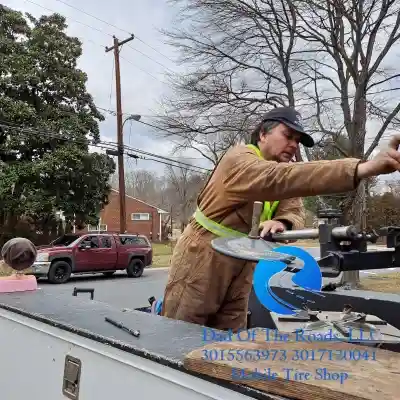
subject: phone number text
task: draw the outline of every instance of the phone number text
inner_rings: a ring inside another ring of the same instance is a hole
[[[303,350],[305,349],[293,350],[272,350],[274,349],[264,350],[259,349],[255,350],[227,349],[202,349],[203,354],[202,359],[208,361],[283,361],[376,361],[376,351],[372,350],[341,350],[321,349]]]

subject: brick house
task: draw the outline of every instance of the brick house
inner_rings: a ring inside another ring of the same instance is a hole
[[[136,233],[146,235],[152,241],[160,241],[162,229],[162,224],[168,212],[157,207],[135,198],[127,195],[126,198],[126,228],[128,233],[132,234]],[[113,189],[109,195],[109,202],[100,213],[99,226],[88,226],[84,229],[78,232],[110,231],[114,231],[119,232],[120,227],[119,218],[120,214],[119,197],[119,191]]]

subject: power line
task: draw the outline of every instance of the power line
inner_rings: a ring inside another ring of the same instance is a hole
[[[94,30],[98,32],[112,37],[112,35],[101,30],[92,26],[81,22],[70,17],[68,17],[70,20],[80,24]],[[53,13],[59,14],[60,13],[56,11],[48,8],[31,0],[23,0],[25,1],[47,10]]]
[[[95,105],[96,108],[111,115],[116,117],[118,113],[114,110],[102,107]],[[142,124],[159,130],[164,132],[166,131],[162,128],[155,125],[151,124],[141,121],[136,121]],[[72,115],[76,116],[76,112],[67,110],[62,110],[62,114]],[[202,160],[205,158],[193,157],[187,157],[183,156],[178,158],[196,160]],[[133,114],[134,113],[124,113],[123,111],[122,115],[129,116]],[[178,143],[173,141],[169,138],[168,141],[177,145],[179,145]],[[111,87],[110,91],[112,91],[112,85],[111,83]],[[110,94],[110,100],[111,98],[111,92]],[[167,132],[171,134],[173,134],[171,132]],[[179,137],[179,134],[175,134],[178,135]],[[143,116],[143,114],[140,115]]]
[[[157,159],[134,155],[133,153],[125,153],[126,156],[130,158],[140,159],[146,161],[150,161],[160,163],[165,165],[174,167],[190,171],[197,173],[206,173],[203,171],[199,171],[198,169],[190,168],[186,166],[179,165],[178,161],[169,163],[164,161],[157,160]],[[106,151],[107,154],[107,150],[111,150],[109,145],[99,144],[95,144],[91,143],[93,144],[89,144],[89,146],[95,147]],[[78,140],[73,143],[79,144]],[[19,162],[17,159],[16,161],[10,163]],[[0,126],[5,126],[3,125],[0,124]],[[61,139],[57,137],[56,139]],[[67,140],[69,139],[65,139],[63,140]]]
[[[175,63],[176,62],[169,57],[162,53],[158,50],[153,47],[141,39],[140,37],[136,36],[137,41],[138,40],[151,49],[162,56],[167,59],[173,63]]]
[[[136,159],[140,159],[147,160],[163,164],[169,166],[180,168],[182,170],[190,171],[198,173],[201,171],[192,168],[186,167],[179,165],[174,164],[170,162],[167,162],[146,157],[142,156],[139,156],[132,153],[126,153],[128,157],[130,157]]]
[[[158,64],[167,70],[172,73],[174,73],[174,71],[173,71],[167,67],[163,64],[159,62],[151,57],[147,55],[141,51],[135,48],[130,45],[128,45],[129,48],[137,52],[138,52],[147,58]]]
[[[34,128],[23,127],[3,121],[0,121],[0,127],[3,128],[14,129],[26,134],[27,138],[31,139],[33,135],[41,137],[43,139],[47,139],[47,138],[64,141],[69,141],[75,144],[96,147],[108,150],[113,149],[118,149],[118,143],[109,141],[92,141],[88,139],[77,138],[72,135],[68,137],[66,137],[54,132],[46,130]],[[188,167],[192,169],[196,169],[196,172],[210,172],[211,170],[207,168],[183,162],[178,160],[174,160],[168,157],[162,156],[156,153],[148,152],[125,145],[123,145],[123,149],[155,158],[170,162],[175,167],[181,166]],[[71,132],[64,131],[69,134]]]
[[[101,19],[96,16],[76,7],[71,5],[66,2],[62,0],[55,0],[73,9],[99,21],[109,26],[122,31],[130,35],[133,33],[127,31],[124,29],[110,23]],[[129,48],[140,53],[152,61],[158,64],[170,72],[175,73],[171,70],[163,64],[151,57],[139,50],[135,48],[130,45],[128,45]],[[101,33],[108,34],[106,35],[113,36],[103,31],[85,24],[84,25]],[[153,48],[149,46],[154,50],[165,57],[167,57]],[[37,5],[39,5],[29,0],[25,0]],[[143,40],[139,40],[146,45],[147,45]],[[80,23],[82,22],[76,21],[74,21]],[[137,38],[136,34],[134,38]]]
[[[190,168],[186,166],[179,165],[179,161],[171,160],[174,162],[168,162],[159,160],[152,158],[141,156],[136,155],[132,153],[124,153],[128,158],[140,159],[144,161],[150,161],[160,163],[169,166],[179,168],[182,170],[195,172],[196,173],[205,173],[204,171],[200,171],[194,168]],[[99,143],[98,144],[90,143],[89,146],[98,148],[106,151],[111,150],[109,145],[106,145]],[[66,138],[52,137],[58,140],[70,140]],[[0,124],[0,127],[8,127],[8,125]],[[15,162],[19,162],[17,159],[16,161],[5,163],[7,164],[11,164]],[[74,141],[74,143],[79,144],[79,141]],[[28,138],[30,137],[24,136]],[[34,132],[29,132],[32,133]]]
[[[167,84],[166,83],[162,81],[149,72],[142,68],[134,64],[133,62],[126,58],[120,55],[120,58],[125,60],[127,62],[132,65],[136,68],[147,74],[153,78],[154,79],[158,81],[163,84]]]
[[[187,166],[191,168],[196,168],[209,172],[213,171],[212,170],[204,167],[197,166],[192,164],[186,163],[182,161],[174,160],[168,157],[157,155],[153,153],[144,151],[127,145],[124,145],[124,149],[125,148],[136,153],[142,154],[153,157],[156,156],[157,158],[171,162],[178,163],[182,165]],[[113,142],[101,142],[104,144],[110,144]]]
[[[154,79],[164,84],[166,83],[162,81],[149,72],[142,68],[138,66],[134,63],[127,59],[121,56],[120,58],[122,58],[127,62],[137,69],[138,69],[150,76]],[[113,35],[110,34],[92,26],[79,21],[70,17],[68,17],[68,19],[75,22],[94,30],[105,35],[112,37]],[[35,2],[31,0],[23,0],[25,1],[35,5],[53,13],[55,13],[59,14],[57,11],[50,9]],[[79,36],[73,35],[76,37],[82,41],[82,42],[87,41],[88,41],[96,45],[101,46],[104,50],[104,46],[90,39],[78,37]],[[164,68],[166,68],[165,65]]]
[[[125,29],[112,24],[96,16],[76,7],[71,5],[66,2],[62,0],[55,0],[75,10],[93,18],[109,26],[122,31],[130,35],[132,33],[125,30]],[[160,55],[172,62],[175,63],[172,59],[162,53],[153,47],[148,44],[136,35],[135,34],[135,38],[151,49],[156,52]]]

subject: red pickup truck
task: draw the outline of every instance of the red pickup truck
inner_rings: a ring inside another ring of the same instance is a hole
[[[47,246],[39,246],[36,260],[32,267],[33,273],[36,277],[47,277],[50,282],[59,284],[67,282],[72,274],[84,274],[101,273],[109,277],[118,270],[126,270],[129,277],[137,278],[141,276],[145,267],[151,265],[153,252],[151,244],[147,238],[141,235],[92,233],[94,234],[68,234],[57,239]]]

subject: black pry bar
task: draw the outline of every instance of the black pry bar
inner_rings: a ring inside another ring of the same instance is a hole
[[[77,296],[78,293],[90,293],[91,299],[92,301],[94,298],[94,288],[77,288],[75,287],[73,291],[73,296]]]
[[[129,328],[121,323],[113,320],[107,317],[105,317],[105,321],[108,322],[113,325],[124,331],[137,338],[140,336],[140,331],[138,330],[133,330]]]

